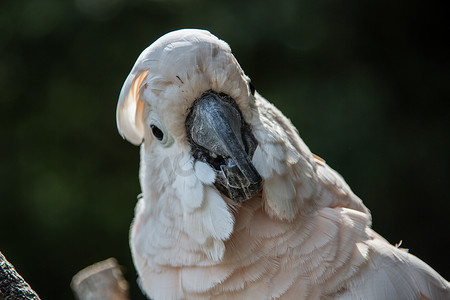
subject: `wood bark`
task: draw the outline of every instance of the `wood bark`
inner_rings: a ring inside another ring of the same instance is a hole
[[[11,263],[7,261],[3,254],[0,251],[0,300],[40,300],[39,296],[36,294],[15,269]]]

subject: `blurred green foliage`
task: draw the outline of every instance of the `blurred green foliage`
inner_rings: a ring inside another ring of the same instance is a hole
[[[449,200],[448,191],[450,114],[446,105],[450,97],[449,71],[449,23],[443,4],[419,1],[290,0],[280,1],[130,0],[1,0],[0,5],[0,95],[2,144],[0,150],[0,249],[43,299],[73,299],[69,286],[71,278],[79,269],[113,255],[123,264],[132,288],[133,299],[144,299],[135,282],[136,275],[128,249],[128,229],[133,217],[133,209],[140,190],[138,180],[139,149],[122,140],[116,131],[115,106],[121,86],[140,52],[163,33],[180,28],[206,28],[230,44],[236,56],[260,93],[273,102],[291,119],[310,148],[340,172],[373,213],[375,229],[393,243],[400,241],[448,279],[450,270],[447,245],[449,241]]]

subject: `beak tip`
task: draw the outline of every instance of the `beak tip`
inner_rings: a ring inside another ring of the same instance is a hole
[[[226,195],[231,199],[236,202],[242,202],[248,200],[253,197],[261,191],[262,187],[262,180],[261,176],[257,172],[253,174],[253,178],[248,178],[244,176],[237,166],[231,167],[222,166],[221,171],[217,177],[219,179],[216,183],[216,187],[222,191]]]

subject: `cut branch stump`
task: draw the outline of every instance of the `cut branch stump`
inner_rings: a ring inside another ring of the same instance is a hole
[[[129,300],[128,295],[128,283],[124,278],[120,267],[115,258],[110,258],[108,259],[94,264],[80,271],[73,277],[71,285],[72,289],[79,300]]]

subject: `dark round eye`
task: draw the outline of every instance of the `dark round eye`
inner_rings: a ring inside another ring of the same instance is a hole
[[[156,139],[158,139],[160,141],[163,139],[164,135],[162,131],[156,126],[155,125],[151,125],[152,132]]]
[[[255,95],[255,88],[251,82],[249,82],[249,87],[250,91],[253,96]]]

